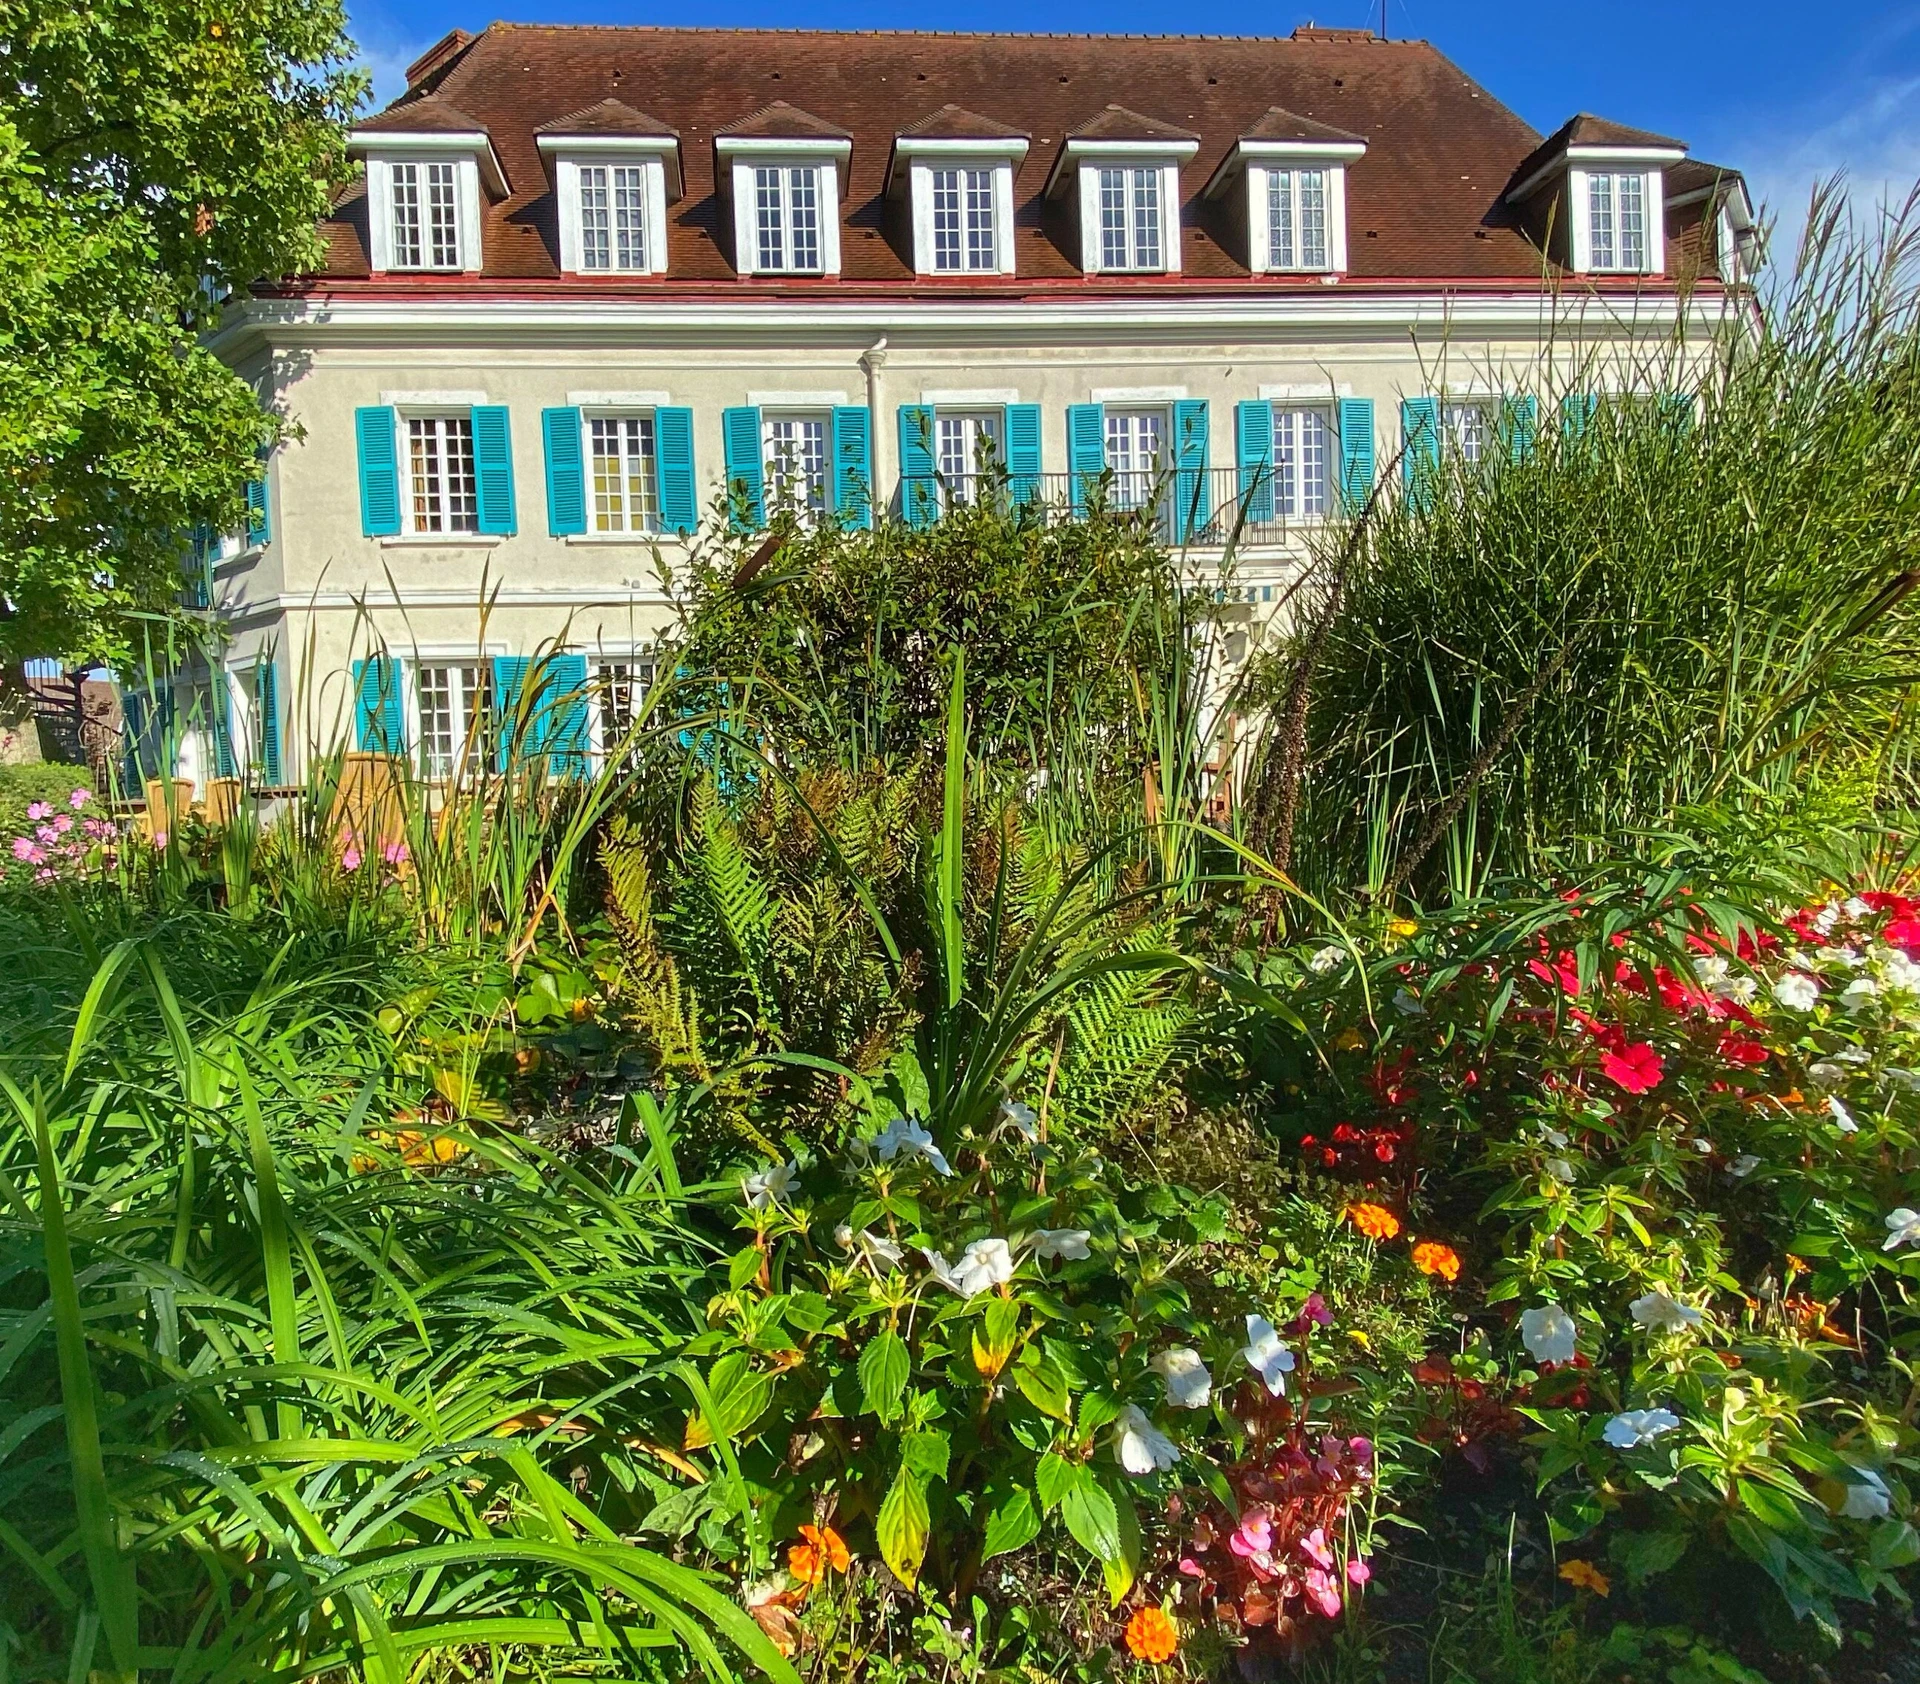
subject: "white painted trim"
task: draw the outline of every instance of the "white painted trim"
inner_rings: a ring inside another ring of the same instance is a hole
[[[350,131],[347,141],[348,152],[376,155],[440,152],[464,152],[469,154],[487,149],[491,143],[485,131],[435,132],[370,131],[362,129]]]
[[[632,410],[659,408],[673,403],[670,392],[649,390],[631,390],[627,391],[570,391],[565,395],[568,405],[585,409]]]
[[[561,271],[593,277],[626,274],[666,274],[666,202],[664,158],[660,155],[610,154],[583,147],[578,153],[571,151],[555,159],[555,194],[557,199]],[[579,171],[583,164],[641,168],[644,189],[643,241],[647,263],[638,269],[617,267],[588,271],[582,267]]]
[[[1348,260],[1345,167],[1338,164],[1322,164],[1327,228],[1327,262],[1324,267],[1310,268],[1276,264],[1272,250],[1268,198],[1272,169],[1263,165],[1251,165],[1245,172],[1248,197],[1249,265],[1255,273],[1337,276],[1345,272]],[[1317,160],[1307,159],[1297,163],[1288,161],[1287,168],[1311,167]]]
[[[484,235],[483,206],[477,158],[469,156],[458,161],[456,179],[459,196],[459,226],[457,230],[457,240],[463,270],[468,273],[479,273],[483,267],[483,243]]]
[[[1649,147],[1620,147],[1600,145],[1576,145],[1567,147],[1565,156],[1569,163],[1593,163],[1604,169],[1631,170],[1637,165],[1653,168],[1683,161],[1687,154],[1685,148]]]
[[[1350,382],[1327,382],[1316,383],[1261,383],[1257,389],[1257,396],[1263,400],[1291,402],[1333,401],[1354,396],[1354,388]]]
[[[716,141],[717,153],[723,158],[750,157],[762,162],[789,156],[797,161],[827,157],[843,162],[850,158],[852,141],[827,137],[763,137],[719,136]]]
[[[425,549],[453,549],[492,548],[504,542],[506,535],[471,533],[404,533],[397,535],[383,536],[377,540],[382,548]]]
[[[367,159],[369,238],[369,265],[373,273],[438,274],[454,271],[426,268],[395,269],[393,258],[393,208],[391,167],[397,162],[445,161],[411,156],[412,148],[398,148]],[[482,269],[483,249],[482,199],[477,159],[469,152],[455,158],[456,230],[460,272],[477,273]],[[426,211],[423,191],[422,216]],[[427,237],[423,224],[422,239]]]
[[[831,277],[840,273],[841,261],[839,174],[837,168],[818,164],[819,151],[804,152],[794,143],[780,149],[751,153],[733,163],[730,172],[732,190],[736,270],[743,275],[812,275],[814,271],[765,271],[759,270],[753,170],[759,167],[803,167],[811,163],[815,168],[819,220],[821,267],[818,273]]]
[[[1321,161],[1343,163],[1357,161],[1367,152],[1367,142],[1339,142],[1327,141],[1242,139],[1237,146],[1238,156],[1244,160],[1278,160],[1293,164]]]
[[[392,185],[389,160],[369,159],[366,163],[370,269],[375,275],[390,272],[392,268]]]
[[[903,158],[923,156],[946,158],[975,158],[1017,163],[1025,158],[1029,150],[1029,142],[1025,137],[981,138],[950,137],[946,138],[930,138],[899,136],[894,142],[896,155]]]
[[[1346,182],[1347,170],[1342,166],[1329,169],[1326,189],[1327,205],[1329,273],[1337,276],[1347,272],[1349,259]]]
[[[678,150],[678,141],[668,136],[587,135],[543,134],[537,137],[536,145],[542,153],[573,156],[606,155],[651,155],[660,157]]]
[[[576,545],[590,547],[625,546],[630,548],[651,549],[657,539],[664,535],[645,531],[625,531],[621,532],[597,532],[577,533],[565,535],[562,541],[570,546]]]
[[[1190,397],[1189,389],[1185,384],[1156,386],[1092,388],[1088,401],[1105,404],[1147,404],[1183,401]]]
[[[1160,162],[1161,238],[1162,268],[1155,270],[1125,268],[1109,271],[1103,268],[1098,175],[1101,167],[1147,167],[1166,157],[1164,148],[1147,154],[1134,146],[1130,152],[1102,155],[1094,162],[1081,165],[1078,172],[1078,196],[1081,238],[1081,267],[1086,274],[1178,274],[1181,268],[1182,228],[1179,175],[1179,164]]]
[[[999,406],[1019,403],[1022,397],[1018,388],[962,389],[923,389],[918,400],[923,405],[936,407],[969,408]]]
[[[937,271],[934,266],[933,210],[931,177],[935,163],[916,159],[909,164],[910,206],[915,269],[918,274],[961,277],[971,274],[1015,274],[1013,194],[1014,165],[1004,157],[975,149],[957,151],[939,156],[938,163],[960,167],[988,165],[992,179],[995,267],[990,270]],[[955,147],[971,147],[972,143],[942,143]]]
[[[1172,159],[1185,163],[1198,154],[1198,140],[1165,140],[1082,138],[1069,138],[1065,145],[1064,157],[1072,162],[1085,158],[1107,161],[1130,159],[1143,163],[1151,163]]]
[[[437,411],[485,406],[490,400],[485,390],[469,389],[448,389],[444,390],[382,390],[379,395],[381,405],[398,409],[429,409]]]
[[[1578,275],[1634,276],[1663,277],[1666,265],[1664,225],[1666,204],[1663,172],[1657,169],[1640,172],[1607,168],[1593,170],[1577,167],[1567,170],[1570,235],[1569,253],[1571,270]],[[1647,261],[1645,269],[1594,269],[1592,259],[1590,177],[1595,174],[1628,174],[1643,173],[1643,202],[1645,209]]]
[[[779,391],[750,390],[745,399],[749,406],[776,409],[815,409],[850,405],[850,399],[845,390]]]

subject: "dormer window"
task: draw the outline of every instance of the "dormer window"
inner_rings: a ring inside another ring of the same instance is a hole
[[[562,271],[586,275],[661,274],[666,273],[666,206],[682,192],[677,135],[672,129],[617,100],[611,98],[543,126],[535,132],[540,152],[551,160],[557,205]]]
[[[350,150],[366,159],[370,266],[373,272],[473,272],[481,269],[483,196],[504,197],[509,188],[485,127],[437,98],[429,97],[398,106],[356,129],[349,138]]]
[[[1028,137],[1006,124],[950,104],[897,134],[882,195],[897,199],[904,184],[910,201],[914,269],[921,275],[955,276],[1013,274],[1013,179],[1028,150]]]
[[[1127,273],[1178,273],[1181,267],[1180,169],[1198,152],[1198,135],[1118,106],[1109,106],[1098,116],[1070,131],[1048,186],[1049,193],[1064,194],[1072,181],[1077,187],[1083,269],[1090,274]]]
[[[1588,269],[1597,272],[1645,273],[1648,269],[1649,227],[1647,212],[1647,175],[1640,172],[1584,171],[1587,212]]]
[[[1520,209],[1523,223],[1553,258],[1577,275],[1657,275],[1665,273],[1666,175],[1686,161],[1686,148],[1678,142],[1582,113],[1561,127],[1519,165],[1505,199]]]
[[[780,101],[747,120],[719,131],[715,138],[723,177],[732,194],[736,268],[745,275],[834,275],[840,270],[839,204],[842,173],[850,161],[851,139],[847,132]]]
[[[1248,267],[1255,273],[1337,276],[1347,270],[1346,205],[1347,169],[1365,155],[1366,141],[1358,136],[1274,106],[1244,135],[1222,161],[1204,192],[1207,198],[1233,196],[1236,221],[1244,217]]]

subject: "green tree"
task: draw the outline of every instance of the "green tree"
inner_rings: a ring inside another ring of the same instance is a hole
[[[259,279],[313,266],[320,253],[316,224],[345,169],[345,125],[365,89],[335,0],[0,0],[0,661],[43,655],[108,660],[125,652],[136,615],[168,612],[177,598],[186,534],[201,523],[231,530],[243,521],[244,484],[282,428],[245,381],[205,349],[229,301]]]

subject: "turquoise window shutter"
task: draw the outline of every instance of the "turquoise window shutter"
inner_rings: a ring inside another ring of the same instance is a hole
[[[1519,463],[1528,460],[1533,454],[1537,429],[1537,401],[1532,394],[1519,394],[1504,398],[1501,408],[1501,428],[1511,462]]]
[[[545,663],[542,678],[542,710],[537,741],[547,754],[550,774],[557,776],[583,776],[589,771],[589,705],[587,660],[583,654],[570,653],[550,656]]]
[[[399,535],[401,529],[401,508],[397,451],[397,425],[395,409],[387,406],[363,406],[355,410],[355,429],[363,534],[370,537]]]
[[[1273,405],[1266,400],[1248,400],[1237,403],[1235,414],[1235,439],[1238,474],[1238,494],[1245,524],[1265,523],[1273,521],[1275,503],[1273,477]]]
[[[281,733],[277,694],[277,671],[273,660],[262,658],[255,667],[254,676],[255,711],[259,722],[261,779],[264,785],[271,787],[280,785],[282,777]]]
[[[1025,507],[1038,502],[1041,493],[1042,451],[1041,443],[1042,411],[1039,404],[1010,404],[1005,407],[1003,428],[1010,499],[1014,507]]]
[[[1568,393],[1562,397],[1560,406],[1562,437],[1570,443],[1583,437],[1591,427],[1598,410],[1598,396],[1593,393]]]
[[[578,407],[561,406],[542,409],[542,422],[549,529],[553,536],[577,535],[586,532],[586,500],[582,418]]]
[[[404,731],[401,689],[402,673],[400,661],[390,656],[375,656],[353,663],[356,747],[364,753],[398,754],[402,751]]]
[[[1401,404],[1403,446],[1401,462],[1403,484],[1411,491],[1422,485],[1429,486],[1440,465],[1440,448],[1438,402],[1432,395],[1404,399]]]
[[[511,456],[509,413],[505,405],[484,405],[471,408],[478,528],[482,534],[511,535],[516,529],[515,501]]]
[[[269,543],[271,535],[271,526],[268,497],[268,483],[264,475],[246,481],[245,492],[247,510],[246,533],[249,545],[258,547]]]
[[[901,515],[909,526],[922,529],[937,520],[939,512],[938,482],[933,439],[935,412],[931,406],[903,405],[898,408]]]
[[[210,675],[212,690],[210,716],[214,739],[215,769],[217,777],[229,779],[238,775],[232,732],[231,686],[224,666],[214,666]]]
[[[493,659],[493,727],[497,730],[496,767],[502,771],[538,752],[539,745],[534,732],[535,716],[528,690],[531,658],[517,656],[500,656]]]
[[[1375,428],[1373,399],[1343,398],[1337,404],[1340,459],[1339,493],[1346,512],[1358,515],[1372,493],[1375,479]]]
[[[833,472],[832,477],[833,508],[843,525],[863,529],[871,527],[871,417],[866,406],[836,406],[832,415]]]
[[[694,453],[693,411],[688,407],[661,406],[655,412],[658,489],[661,523],[664,531],[684,535],[693,533],[698,524]]]
[[[1093,491],[1105,469],[1104,405],[1095,403],[1069,405],[1067,412],[1067,423],[1071,505],[1075,516],[1084,515]]]
[[[1695,402],[1690,394],[1674,392],[1660,394],[1656,401],[1656,410],[1663,424],[1674,432],[1683,434],[1691,430],[1695,417]]]
[[[1208,504],[1209,410],[1207,400],[1180,400],[1173,404],[1174,470],[1171,491],[1173,499],[1173,529],[1175,542],[1186,542],[1211,522],[1212,511]]]
[[[133,796],[139,793],[142,781],[141,751],[148,724],[148,709],[146,697],[141,693],[129,691],[122,696],[123,729],[122,784],[126,794]]]
[[[725,408],[722,417],[730,522],[735,531],[759,530],[765,523],[761,412],[756,406]]]

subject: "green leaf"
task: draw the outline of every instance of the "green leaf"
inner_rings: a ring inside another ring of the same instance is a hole
[[[1117,1608],[1132,1588],[1138,1573],[1142,1552],[1142,1537],[1135,1505],[1118,1473],[1100,1476],[1099,1484],[1114,1506],[1118,1527],[1119,1550],[1116,1556],[1102,1560],[1103,1573],[1110,1595],[1110,1605]]]
[[[982,1562],[1023,1548],[1037,1536],[1042,1523],[1030,1493],[1024,1488],[1018,1488],[995,1508],[988,1521],[981,1556]]]
[[[1869,1561],[1873,1566],[1883,1569],[1895,1569],[1908,1566],[1920,1560],[1920,1535],[1910,1523],[1889,1517],[1875,1528],[1869,1543]]]
[[[929,1512],[925,1488],[919,1476],[903,1462],[884,1500],[876,1524],[876,1538],[884,1560],[897,1577],[910,1588],[915,1585],[926,1548],[929,1526]]]
[[[805,1332],[818,1334],[835,1321],[835,1312],[831,1303],[824,1295],[810,1291],[799,1291],[791,1294],[786,1307],[785,1318],[789,1324]]]
[[[901,1440],[902,1464],[927,1481],[943,1480],[947,1477],[950,1457],[950,1437],[944,1430],[925,1429],[903,1433]]]
[[[869,1340],[859,1359],[858,1368],[865,1408],[885,1425],[898,1416],[910,1369],[910,1357],[905,1341],[889,1327]]]
[[[1012,1369],[1015,1383],[1024,1397],[1043,1414],[1067,1424],[1071,1424],[1071,1404],[1066,1381],[1050,1358],[1043,1358],[1031,1363],[1021,1362]]]
[[[1806,1523],[1798,1505],[1789,1497],[1772,1486],[1754,1480],[1740,1479],[1736,1481],[1736,1491],[1743,1508],[1775,1532],[1797,1533],[1806,1531]]]
[[[729,1285],[735,1290],[742,1289],[757,1279],[766,1257],[759,1248],[750,1246],[734,1254],[729,1263]]]
[[[1060,1505],[1074,1478],[1076,1468],[1057,1453],[1050,1452],[1041,1458],[1036,1470],[1035,1488],[1044,1513],[1050,1513]]]
[[[772,1375],[753,1372],[748,1354],[734,1351],[717,1359],[705,1380],[712,1403],[711,1417],[704,1410],[689,1419],[685,1432],[684,1449],[702,1448],[721,1439],[732,1440],[759,1418],[771,1400],[775,1382]]]
[[[1113,1499],[1095,1478],[1090,1469],[1082,1465],[1073,1470],[1073,1477],[1060,1500],[1061,1516],[1069,1532],[1088,1552],[1103,1562],[1119,1558],[1121,1551],[1119,1523]]]

